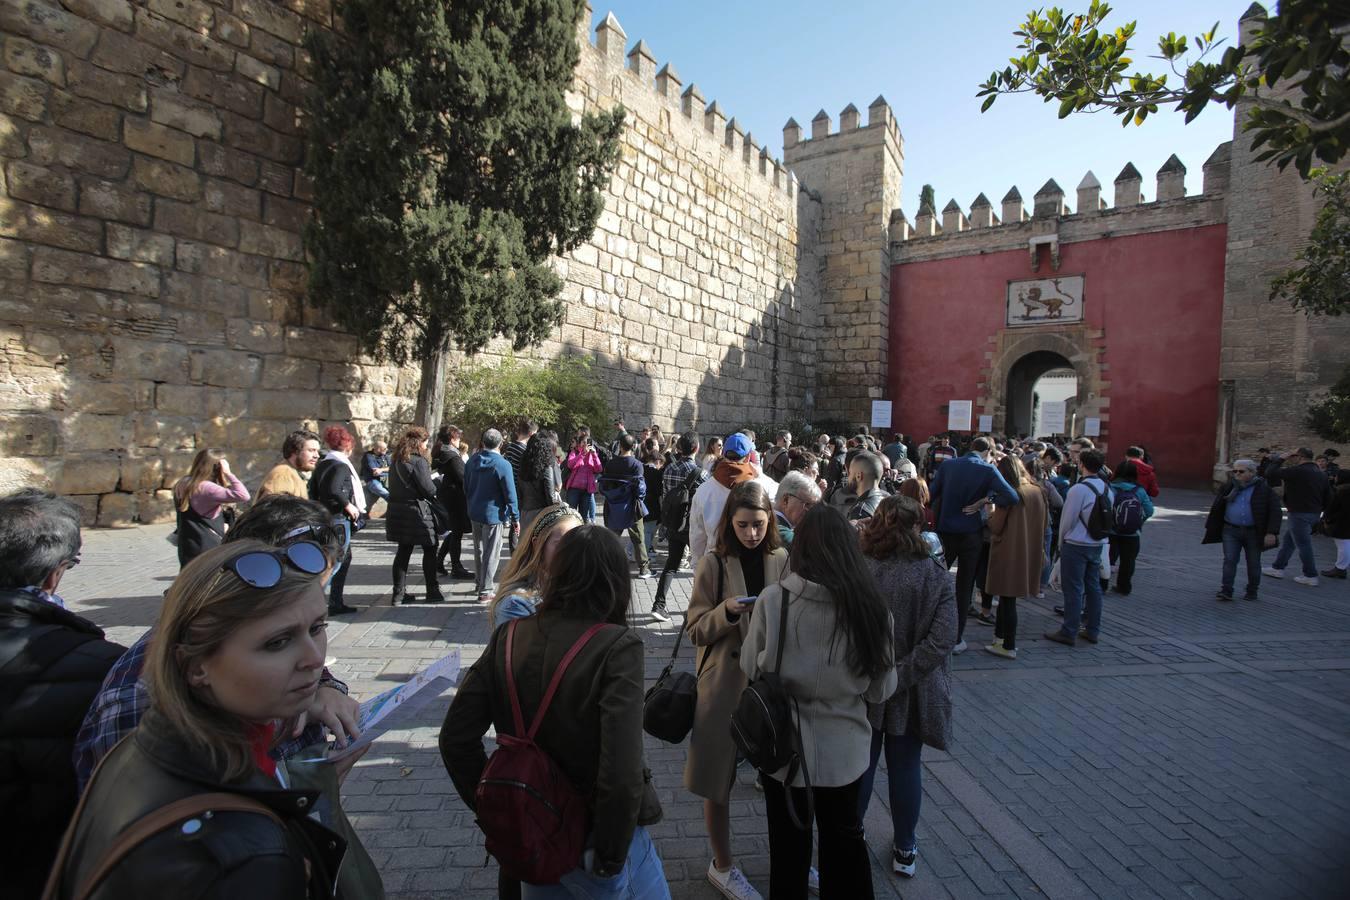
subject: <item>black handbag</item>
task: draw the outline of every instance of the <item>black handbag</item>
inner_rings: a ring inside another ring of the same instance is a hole
[[[679,633],[669,661],[644,697],[643,728],[650,735],[668,743],[677,744],[683,741],[692,729],[697,702],[697,685],[698,675],[687,672],[673,672],[687,624],[687,614]],[[721,595],[723,580],[722,562],[719,557],[717,597]],[[697,673],[700,674],[708,656],[706,653]]]
[[[814,816],[813,796],[794,712],[800,718],[796,700],[788,691],[780,676],[784,649],[787,639],[787,615],[790,593],[783,588],[779,624],[778,646],[773,671],[764,671],[744,688],[730,721],[731,736],[740,754],[761,772],[768,774],[787,767],[785,787],[790,787],[797,772],[801,772],[806,790],[807,814],[804,818],[798,816],[791,792],[787,794],[787,812],[794,826],[801,830],[809,830]]]

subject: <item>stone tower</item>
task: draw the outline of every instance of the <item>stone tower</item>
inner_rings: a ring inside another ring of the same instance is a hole
[[[808,190],[821,198],[821,215],[818,250],[824,265],[817,344],[816,409],[826,416],[839,416],[857,424],[869,422],[871,400],[884,398],[887,380],[890,264],[888,230],[890,211],[899,205],[903,167],[903,139],[890,105],[880,96],[868,107],[866,127],[861,125],[859,111],[851,104],[841,112],[839,131],[831,133],[830,117],[822,109],[812,121],[810,139],[803,139],[801,127],[791,119],[784,128],[784,163]]]

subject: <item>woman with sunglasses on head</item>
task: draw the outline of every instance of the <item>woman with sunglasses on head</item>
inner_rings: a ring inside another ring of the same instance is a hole
[[[205,448],[197,453],[189,472],[175,483],[172,491],[177,513],[178,556],[181,568],[199,554],[220,544],[226,532],[224,505],[249,501],[249,491],[232,472],[222,451],[212,448]]]
[[[397,443],[391,455],[388,508],[385,516],[386,538],[398,545],[392,568],[393,591],[391,601],[392,605],[418,602],[415,596],[406,592],[408,567],[414,549],[420,547],[427,592],[425,603],[439,603],[444,601],[437,578],[438,573],[436,528],[432,505],[438,503],[437,486],[432,479],[428,457],[428,432],[423,428],[415,426],[406,431]]]
[[[807,513],[797,528],[784,576],[761,592],[738,662],[744,676],[754,680],[767,670],[777,670],[792,701],[802,749],[801,771],[763,772],[770,852],[770,898],[807,898],[813,840],[810,818],[803,818],[804,830],[796,827],[787,804],[800,814],[812,809],[820,840],[818,856],[820,897],[863,900],[872,897],[871,866],[863,833],[859,797],[868,767],[870,734],[866,703],[882,702],[894,693],[897,675],[893,661],[890,615],[859,549],[856,530],[839,511],[822,504]]]
[[[737,752],[727,723],[748,681],[738,664],[743,640],[749,631],[757,595],[786,572],[787,554],[781,545],[770,497],[761,485],[751,480],[737,485],[730,490],[717,529],[715,546],[697,562],[685,626],[690,642],[697,647],[697,701],[684,774],[684,788],[704,799],[704,817],[713,856],[706,877],[724,896],[738,900],[759,900],[760,895],[736,865],[731,851],[730,794],[735,777]]]
[[[565,504],[559,503],[537,511],[518,544],[499,580],[499,586],[489,609],[490,627],[494,628],[506,620],[534,615],[557,556],[559,544],[570,531],[584,524],[579,514]]]
[[[938,561],[922,534],[923,510],[912,497],[896,496],[884,500],[859,532],[860,546],[867,565],[892,616],[896,690],[887,702],[868,705],[871,730],[870,762],[859,793],[859,817],[865,816],[880,754],[886,752],[890,806],[893,828],[893,871],[908,877],[915,874],[917,847],[915,835],[922,797],[921,747],[925,744],[944,751],[951,740],[951,650],[956,642],[958,621],[953,580],[944,563]]]
[[[287,726],[308,710],[318,689],[326,650],[326,605],[321,578],[328,565],[319,545],[304,541],[281,550],[256,541],[240,541],[206,552],[184,569],[166,595],[145,666],[152,705],[133,734],[104,758],[83,796],[53,875],[56,898],[74,898],[101,869],[102,879],[87,895],[92,899],[180,896],[186,884],[198,896],[259,899],[330,898],[347,842],[309,817],[319,793],[293,790],[286,767],[267,754]],[[129,851],[116,862],[108,853],[143,821],[161,821],[164,827],[136,837]]]
[[[508,659],[522,709],[533,714],[562,658],[595,626],[600,626],[572,660],[539,726],[535,741],[554,760],[585,799],[588,823],[587,850],[557,885],[521,884],[523,898],[629,898],[633,900],[662,900],[670,896],[660,859],[645,827],[661,819],[661,807],[643,759],[643,647],[640,639],[626,624],[632,594],[627,561],[620,539],[603,527],[583,526],[572,529],[558,546],[558,555],[569,562],[547,581],[537,615],[515,620],[494,631],[481,657],[463,677],[442,726],[439,743],[444,764],[460,796],[471,809],[476,809],[476,790],[488,761],[482,739],[491,726],[500,735],[520,736],[508,689]],[[507,895],[511,884],[510,873],[503,873],[498,888]]]

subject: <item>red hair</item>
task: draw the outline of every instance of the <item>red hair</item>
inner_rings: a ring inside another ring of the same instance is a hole
[[[323,441],[330,449],[345,453],[349,452],[354,447],[354,438],[347,429],[339,425],[330,425],[323,431]]]

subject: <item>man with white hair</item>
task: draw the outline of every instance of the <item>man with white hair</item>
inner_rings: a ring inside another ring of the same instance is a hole
[[[785,546],[790,546],[797,527],[810,509],[821,501],[822,495],[818,486],[811,478],[799,471],[789,471],[780,482],[774,502],[775,518],[780,536]]]
[[[80,562],[80,511],[73,502],[38,489],[25,489],[0,499],[0,669],[5,673],[0,681],[0,804],[6,812],[8,839],[0,843],[0,865],[5,873],[7,897],[39,897],[79,796],[72,757],[75,738],[84,716],[109,670],[126,649],[106,640],[95,624],[67,610],[57,591],[63,575]]]
[[[1262,573],[1261,556],[1263,550],[1275,548],[1281,525],[1281,503],[1268,483],[1257,472],[1258,466],[1253,460],[1244,458],[1234,461],[1231,467],[1232,481],[1215,498],[1205,524],[1203,543],[1222,543],[1224,552],[1221,587],[1216,596],[1219,601],[1233,601],[1238,558],[1245,553],[1247,577],[1245,599],[1256,601]]]

